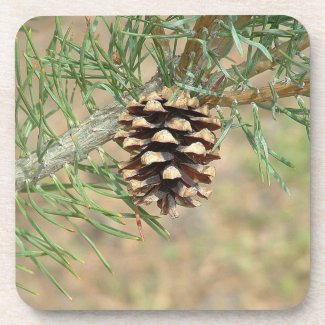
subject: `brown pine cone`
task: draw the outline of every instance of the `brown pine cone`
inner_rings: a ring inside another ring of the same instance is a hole
[[[153,92],[146,96],[142,96],[138,102],[132,101],[127,106],[127,112],[122,113],[118,122],[124,126],[123,130],[119,130],[115,136],[116,141],[122,144],[123,148],[133,153],[129,161],[120,163],[119,168],[124,179],[129,182],[128,189],[129,193],[136,196],[135,204],[156,202],[163,215],[168,214],[172,217],[177,217],[176,204],[188,207],[198,207],[200,203],[197,198],[202,197],[207,199],[212,191],[198,184],[201,183],[210,184],[215,174],[215,168],[207,165],[211,160],[220,159],[218,151],[210,152],[217,140],[214,131],[220,128],[219,120],[209,115],[209,110],[206,105],[200,106],[199,101],[196,97],[190,97],[187,93],[171,88],[164,87],[160,92]]]

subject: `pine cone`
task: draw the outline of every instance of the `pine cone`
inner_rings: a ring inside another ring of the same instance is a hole
[[[212,191],[198,184],[201,183],[210,184],[215,174],[215,168],[206,165],[213,160],[220,158],[218,151],[210,152],[217,140],[213,132],[221,127],[218,119],[209,116],[209,110],[206,105],[200,106],[198,99],[174,88],[164,88],[159,92],[153,92],[146,96],[142,96],[138,102],[132,101],[127,106],[127,112],[122,113],[118,122],[125,127],[117,132],[115,138],[124,148],[134,154],[129,161],[119,163],[119,169],[124,179],[129,182],[128,189],[129,193],[136,196],[135,204],[148,204],[156,201],[163,215],[168,214],[172,217],[177,217],[176,204],[188,207],[197,207],[201,203],[195,198],[202,197],[207,199]]]

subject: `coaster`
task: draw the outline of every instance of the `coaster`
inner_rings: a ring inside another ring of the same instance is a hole
[[[62,17],[38,17],[26,22],[17,33],[15,48],[16,60],[16,269],[17,291],[24,301],[35,308],[57,310],[193,310],[284,309],[300,304],[308,290],[310,265],[309,179],[310,113],[309,38],[306,30],[300,22],[289,16],[171,16]]]

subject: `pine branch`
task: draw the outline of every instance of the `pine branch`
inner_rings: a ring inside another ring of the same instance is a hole
[[[206,42],[206,47],[210,49],[220,59],[227,55],[233,44],[233,39],[230,37],[217,35],[222,28],[219,22],[225,20],[227,16],[203,16],[198,20],[193,29],[193,33],[196,38],[204,39]],[[178,68],[178,74],[180,78],[185,75],[189,65],[191,53],[196,53],[192,64],[194,67],[194,74],[198,74],[207,58],[203,56],[202,44],[196,41],[198,40],[189,39],[186,44],[185,49],[181,57]],[[234,27],[240,27],[250,20],[252,16],[250,15],[243,16],[239,16],[234,23]],[[208,75],[213,70],[213,66],[206,69],[204,75]]]
[[[211,98],[206,104],[213,105],[217,104],[221,106],[231,106],[235,101],[237,105],[248,104],[252,102],[258,103],[263,102],[272,101],[273,97],[272,89],[269,86],[258,89],[258,91],[251,89],[243,91],[242,90],[232,91],[228,91],[224,92],[221,98],[215,97]],[[304,95],[310,93],[310,79],[304,79],[302,86],[298,86],[292,83],[285,84],[284,82],[274,85],[274,90],[278,98],[282,98],[297,95]]]
[[[16,163],[16,190],[19,191],[23,189],[26,180],[28,179],[35,183],[41,179],[54,173],[60,169],[66,164],[73,162],[76,157],[77,150],[80,151],[80,159],[87,157],[88,153],[100,145],[112,139],[118,127],[117,120],[120,113],[123,109],[120,104],[115,102],[104,109],[99,110],[92,115],[78,126],[67,132],[60,137],[58,142],[51,144],[39,163],[36,152],[34,152],[28,157],[19,159]],[[280,61],[283,57],[282,51],[286,52],[290,42],[286,42],[270,51],[274,59],[271,61],[263,56],[261,56],[250,73],[250,77],[261,73],[269,69],[273,69]],[[186,46],[184,53],[181,58],[179,66],[181,71],[187,67],[189,57],[188,53],[198,50],[197,61],[202,57],[202,48],[200,43],[189,40]],[[211,31],[217,16],[204,16],[197,21],[196,28],[201,33],[206,28]],[[156,75],[143,87],[143,94],[155,90],[162,86],[161,78]],[[216,74],[204,88],[214,90],[214,86],[224,74],[221,72]],[[301,51],[309,46],[309,40],[306,34],[298,45],[297,51]],[[246,61],[237,66],[239,71],[245,70],[246,65]],[[205,96],[202,101],[209,101],[217,97]],[[227,70],[231,77],[235,77],[235,71],[232,69]],[[226,86],[233,84],[233,80],[229,79]],[[249,94],[246,100],[252,101]],[[223,50],[219,46],[218,50]],[[228,104],[232,100],[228,99]]]
[[[283,42],[280,46],[273,48],[270,52],[273,58],[272,62],[267,58],[263,56],[256,63],[253,68],[248,77],[250,78],[256,75],[268,70],[272,70],[275,66],[279,64],[284,57],[283,52],[286,52],[291,41]],[[220,73],[215,74],[209,82],[208,88],[214,91],[216,85],[218,86],[219,79],[223,76],[223,72],[218,72]],[[310,44],[308,35],[306,34],[301,40],[298,45],[297,51],[302,51],[307,48]],[[237,66],[238,71],[243,72],[245,71],[247,64],[246,60]],[[230,68],[227,71],[230,77],[234,78],[238,77],[234,69]],[[232,80],[230,78],[225,86],[229,86],[233,84]]]
[[[190,57],[192,53],[196,54],[193,60],[193,65],[196,66],[201,58],[203,53],[202,46],[200,43],[193,39],[189,39],[186,44],[183,54],[181,56],[180,61],[178,66],[178,70],[179,77],[183,77],[186,73],[188,67],[190,63]],[[199,39],[204,39],[208,37],[213,29],[216,25],[215,23],[217,19],[221,19],[225,16],[202,16],[197,20],[193,30],[193,36]]]
[[[228,55],[229,51],[232,47],[233,43],[233,38],[225,36],[216,36],[218,37],[213,37],[208,43],[207,45],[210,50],[219,58],[219,60],[223,58]],[[250,15],[246,15],[242,16],[239,16],[235,22],[234,23],[234,27],[239,28],[249,21],[250,20],[252,16]],[[210,67],[212,68],[206,70],[205,76],[208,76],[210,73],[214,68],[214,66]],[[220,29],[221,26],[217,25],[216,26]],[[216,32],[217,30],[216,29],[212,32]]]
[[[273,48],[270,52],[273,58],[273,61],[268,60],[266,57],[261,58],[257,64],[254,67],[250,75],[250,77],[254,76],[263,72],[271,69],[278,64],[283,60],[284,56],[282,53],[287,51],[288,47],[289,47],[290,41],[282,43],[280,46]],[[305,34],[299,43],[297,50],[298,51],[302,51],[307,48],[310,44],[308,34]],[[239,70],[243,70],[246,66],[246,62],[241,63],[238,67]]]
[[[102,144],[112,139],[116,131],[119,127],[117,120],[121,112],[124,108],[119,103],[115,102],[105,108],[98,110],[78,126],[64,133],[59,139],[59,141],[52,144],[44,155],[41,162],[38,161],[38,157],[36,151],[28,157],[21,158],[16,161],[16,191],[22,190],[27,179],[35,183],[41,179],[50,175],[61,169],[64,165],[72,162],[76,159],[77,150],[79,150],[79,159],[85,159],[90,152]],[[161,79],[156,75],[146,84],[143,92],[148,93],[162,87]]]

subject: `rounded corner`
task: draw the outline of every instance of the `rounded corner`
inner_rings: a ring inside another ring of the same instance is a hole
[[[33,16],[29,18],[25,21],[18,27],[16,32],[15,35],[15,39],[17,39],[19,32],[22,30],[23,26],[27,25],[30,21],[36,19],[36,18],[47,17],[45,16]]]
[[[310,273],[309,271],[308,284],[305,289],[305,290],[301,296],[299,301],[293,303],[282,308],[276,309],[279,311],[286,311],[293,312],[297,309],[300,309],[305,303],[309,295],[308,294],[310,290]]]
[[[289,15],[291,16],[287,16],[295,20],[300,24],[302,25],[302,26],[306,31],[307,35],[306,35],[308,39],[309,43],[309,48],[311,48],[311,40],[309,31],[304,21],[300,21],[302,20],[300,18],[304,18],[302,17],[299,18],[299,19],[295,17],[296,16]]]
[[[15,283],[15,290],[17,295],[23,303],[27,305],[29,307],[35,310],[44,310],[41,308],[36,304],[34,306],[32,299],[26,299],[26,298],[22,293],[22,289],[20,289]],[[31,292],[30,294],[33,298],[34,296],[33,295]],[[34,297],[36,297],[40,297],[38,295]]]

